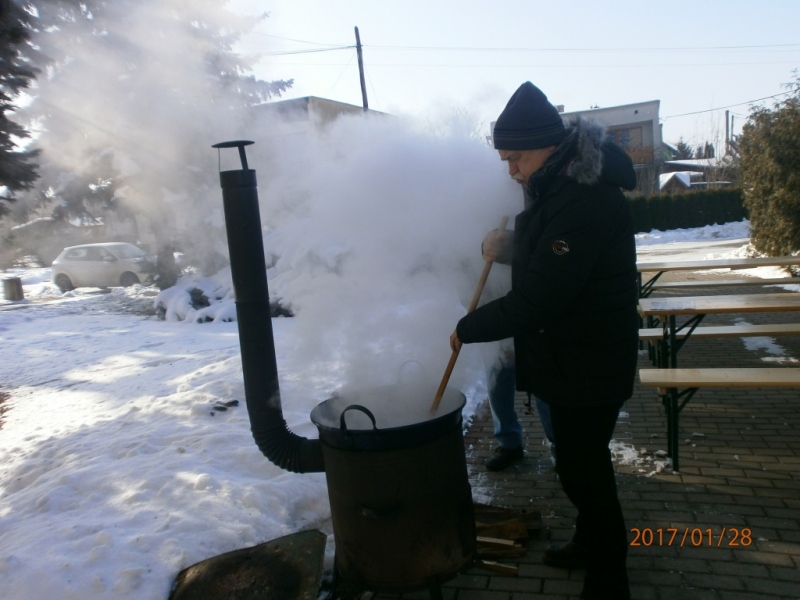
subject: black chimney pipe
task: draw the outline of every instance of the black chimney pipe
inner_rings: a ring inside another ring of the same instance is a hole
[[[292,433],[288,428],[282,412],[274,338],[271,319],[255,170],[248,169],[244,147],[254,142],[241,140],[214,144],[214,148],[238,148],[243,169],[219,172],[237,316],[246,402],[253,436],[258,447],[269,460],[283,469],[299,473],[324,471],[321,443]]]

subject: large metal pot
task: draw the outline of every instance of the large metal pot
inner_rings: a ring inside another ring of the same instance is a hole
[[[335,563],[338,573],[347,581],[370,590],[391,591],[434,588],[454,576],[473,559],[475,551],[475,526],[471,493],[466,466],[461,413],[466,400],[461,392],[448,388],[435,418],[415,423],[385,428],[379,427],[381,413],[397,388],[393,386],[383,386],[329,399],[314,408],[310,418],[318,427],[324,460],[336,547]]]

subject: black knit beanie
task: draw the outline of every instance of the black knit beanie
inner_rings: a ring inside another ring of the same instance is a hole
[[[525,82],[516,91],[497,120],[493,132],[494,148],[500,150],[526,150],[557,146],[566,136],[565,126],[558,111],[548,100],[544,93],[530,82]]]

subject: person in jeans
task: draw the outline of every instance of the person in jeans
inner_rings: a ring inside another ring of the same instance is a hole
[[[494,145],[513,179],[524,183],[533,202],[516,217],[513,232],[510,291],[460,319],[450,339],[454,352],[464,343],[491,342],[513,337],[515,351],[516,389],[533,394],[549,406],[557,452],[557,465],[561,486],[578,511],[575,533],[569,544],[547,548],[543,557],[546,564],[564,567],[585,565],[586,573],[581,597],[588,600],[601,599],[628,600],[630,596],[626,565],[628,542],[609,446],[621,407],[632,394],[638,354],[637,272],[633,222],[628,203],[621,189],[634,189],[637,180],[632,162],[625,152],[609,140],[602,125],[579,118],[566,126],[557,110],[534,84],[526,82],[516,91],[497,120],[493,133]]]
[[[494,428],[494,435],[499,445],[485,463],[487,470],[500,471],[524,459],[524,449],[522,445],[522,430],[515,408],[515,371],[513,351],[507,351],[502,358],[489,393],[489,399]],[[485,237],[482,246],[482,252],[485,260],[507,264],[511,263],[513,236],[494,230]],[[535,400],[536,409],[550,447],[551,460],[556,464],[556,453],[549,406],[540,399],[529,394],[525,405],[527,414],[531,412],[531,399]],[[529,208],[532,200],[523,184],[524,208]]]
[[[524,455],[524,449],[522,443],[522,429],[515,408],[515,372],[513,359],[504,356],[497,368],[489,394],[489,402],[492,415],[494,430],[494,436],[498,443],[493,455],[486,460],[485,467],[491,471],[500,471],[523,459]]]
[[[489,397],[494,429],[494,435],[499,445],[485,464],[488,471],[500,471],[523,459],[524,451],[522,444],[522,429],[515,408],[515,369],[513,359],[505,357],[498,370]],[[531,410],[531,398],[535,401],[536,411],[539,416],[550,447],[550,453],[554,466],[556,462],[556,453],[549,406],[540,399],[531,395],[525,405],[529,414]]]

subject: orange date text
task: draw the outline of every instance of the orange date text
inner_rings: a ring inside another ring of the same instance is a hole
[[[676,545],[682,547],[747,547],[753,544],[752,533],[749,528],[724,527],[719,531],[715,531],[711,528],[687,527],[683,528],[631,528],[633,538],[630,542],[630,546],[671,546]]]

